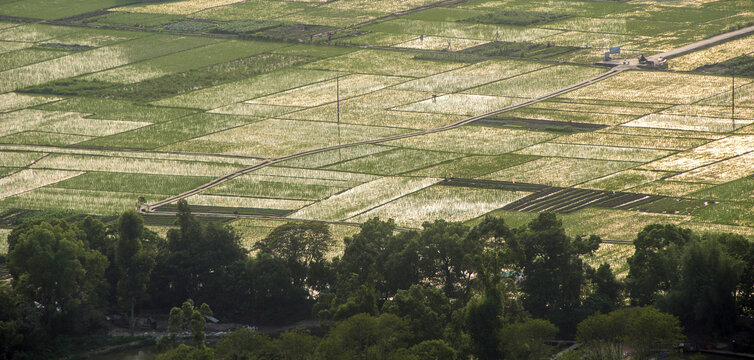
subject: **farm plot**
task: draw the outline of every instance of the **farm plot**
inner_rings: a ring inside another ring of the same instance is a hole
[[[152,124],[147,122],[89,119],[85,118],[79,113],[68,113],[55,120],[44,125],[37,127],[36,130],[43,131],[69,134],[89,136],[107,136],[135,129]]]
[[[745,82],[740,85],[742,79],[738,78],[736,84],[735,97],[736,107],[754,107],[754,84]],[[701,105],[712,105],[730,107],[732,100],[732,95],[730,89],[717,95],[708,98],[700,102]]]
[[[241,116],[205,113],[198,114],[160,123],[111,136],[97,138],[83,143],[80,145],[92,147],[154,149],[208,134],[233,128],[255,121],[261,120],[261,118]]]
[[[33,165],[33,168],[46,169],[93,171],[173,175],[202,176],[219,176],[239,170],[244,166],[230,164],[190,161],[117,157],[83,155],[53,154],[42,159]]]
[[[34,43],[52,39],[76,31],[76,29],[60,26],[45,25],[32,23],[33,24],[25,24],[0,30],[0,40],[22,42]]]
[[[634,167],[640,164],[635,162],[569,158],[541,158],[501,170],[482,177],[485,179],[544,184],[552,186],[570,186]]]
[[[754,174],[740,179],[695,192],[691,196],[704,199],[725,200],[730,200],[737,201],[739,200],[754,201]]]
[[[340,89],[340,96],[344,99],[375,91],[398,83],[407,80],[399,77],[367,75],[350,75],[342,78],[338,81],[339,85],[334,81],[327,81],[301,87],[276,94],[251,100],[249,103],[273,105],[286,106],[296,106],[307,107],[320,105],[331,102],[335,102],[337,97],[336,86]]]
[[[720,224],[743,226],[750,227],[754,227],[754,217],[751,216],[751,213],[754,209],[754,202],[746,201],[739,201],[735,202],[729,201],[725,201],[697,209],[692,214],[701,221]]]
[[[24,151],[0,151],[1,156],[0,157],[0,166],[7,167],[24,167],[36,161],[47,154],[39,152]]]
[[[556,136],[549,133],[510,129],[497,128],[482,126],[465,126],[450,130],[396,140],[384,143],[386,145],[391,145],[438,151],[448,151],[469,154],[496,155],[510,152],[552,139]]]
[[[373,208],[429,186],[439,181],[441,179],[429,178],[384,177],[355,187],[306,207],[290,215],[290,218],[336,220],[347,219],[367,211]]]
[[[69,52],[58,50],[49,50],[36,47],[14,51],[12,52],[0,53],[0,71],[3,71],[43,61],[48,60],[67,55],[69,54]]]
[[[239,127],[171,145],[162,149],[178,151],[219,153],[265,157],[272,157],[291,154],[310,149],[388,136],[406,132],[405,129],[329,123],[273,119],[268,119]],[[299,136],[307,133],[306,137]]]
[[[405,174],[409,176],[435,177],[450,178],[456,177],[463,178],[474,178],[492,173],[507,167],[514,166],[534,159],[534,157],[510,154],[505,154],[494,156],[467,156]]]
[[[543,109],[539,109],[528,106],[526,107],[503,113],[497,116],[501,118],[526,119],[544,120],[562,122],[586,123],[604,125],[616,125],[627,122],[636,118],[636,116],[632,115],[601,113],[594,113],[556,110]]]
[[[4,2],[0,13],[4,15],[49,19],[56,19],[68,17],[83,13],[128,3],[128,0],[31,0],[24,1],[8,1]]]
[[[285,210],[290,211],[297,210],[312,203],[311,201],[283,199],[260,198],[256,197],[217,195],[206,195],[205,194],[192,196],[186,199],[192,206],[197,206],[204,207],[208,209],[218,208],[222,210],[230,209],[234,208],[239,209],[253,209],[258,210],[267,209],[275,211],[278,210]]]
[[[353,185],[353,183],[334,180],[311,178],[298,178],[262,175],[258,175],[252,173],[236,178],[213,187],[205,192],[212,195],[242,196],[297,200],[319,200],[347,189]]]
[[[380,145],[365,144],[363,145],[351,146],[340,149],[328,150],[294,158],[278,163],[278,165],[302,168],[318,168],[337,163],[390,150],[394,148]]]
[[[431,186],[395,200],[352,218],[350,220],[362,222],[374,217],[379,217],[384,219],[391,218],[399,225],[419,228],[423,222],[441,219],[448,221],[465,221],[482,215],[491,211],[502,207],[529,194],[525,192],[521,192],[492,189],[481,189],[439,186]]]
[[[458,51],[488,43],[490,41],[474,39],[453,38],[436,36],[428,36],[424,37],[416,38],[393,45],[394,47],[416,49],[429,50]]]
[[[461,67],[464,64],[414,59],[415,54],[408,52],[390,51],[366,49],[343,55],[334,57],[303,65],[304,68],[313,69],[320,69],[332,71],[339,71],[394,76],[407,76],[418,77],[427,76]]]
[[[690,71],[707,64],[713,64],[722,62],[738,56],[754,52],[754,36],[747,37],[726,42],[709,48],[694,52],[674,58],[669,61],[669,68],[674,70],[683,71]]]
[[[676,171],[680,172],[689,170],[753,151],[754,151],[754,136],[746,135],[740,136],[732,136],[711,142],[687,151],[682,152],[654,162],[644,165],[643,168],[653,170],[672,171]]]
[[[605,177],[596,179],[579,185],[580,188],[596,189],[610,191],[620,191],[643,185],[668,176],[672,175],[672,173],[664,172],[640,170],[625,170]]]
[[[717,140],[725,137],[727,134],[718,133],[695,131],[678,130],[654,128],[620,126],[614,126],[596,131],[600,133],[604,133],[643,136],[648,136],[664,138],[666,137],[673,138],[697,139],[704,140]]]
[[[448,94],[395,108],[395,110],[414,112],[423,112],[462,115],[468,116],[481,114],[492,111],[504,108],[516,102],[516,99],[505,97],[480,95],[466,94]]]
[[[114,11],[118,11],[136,13],[153,13],[166,14],[187,15],[209,8],[223,6],[241,2],[244,0],[186,0],[159,4],[144,4],[130,5],[113,9],[110,10]]]
[[[53,210],[66,209],[94,215],[114,215],[135,207],[138,199],[142,195],[117,192],[111,192],[83,190],[60,189],[52,187],[44,187],[0,200],[0,207],[30,209],[42,210],[47,209]],[[145,195],[146,201],[158,201],[160,197]]]
[[[59,182],[55,184],[55,188],[119,192],[138,194],[171,195],[181,193],[206,183],[213,179],[212,177],[200,176],[186,176],[160,175],[140,173],[105,172],[91,171],[67,180]]]
[[[113,120],[140,121],[155,123],[163,122],[182,117],[196,112],[195,110],[150,106],[138,105],[128,101],[98,98],[75,97],[42,105],[37,107],[38,109],[55,111],[88,113],[87,118]]]
[[[2,136],[35,129],[60,120],[64,120],[72,117],[71,113],[52,111],[48,111],[25,109],[18,111],[0,114],[0,136]]]
[[[629,71],[617,75],[589,86],[567,93],[561,97],[573,99],[592,99],[616,101],[636,101],[654,103],[679,104],[690,104],[726,91],[730,89],[730,79],[726,77],[651,71]],[[745,84],[749,81],[742,80]]]
[[[7,176],[0,178],[0,199],[19,194],[41,187],[55,183],[82,174],[82,172],[74,171],[51,170],[29,169],[25,169]]]
[[[331,165],[326,168],[331,169],[381,175],[395,175],[429,166],[434,165],[449,160],[458,158],[462,155],[452,153],[411,149],[400,148],[392,150],[378,153]]]
[[[681,196],[688,196],[695,192],[706,189],[712,186],[708,184],[692,183],[676,181],[670,181],[666,179],[661,180],[657,180],[641,186],[634,187],[629,191],[656,195],[676,197]],[[696,196],[691,196],[696,198]]]
[[[627,161],[648,162],[674,153],[674,151],[664,150],[624,147],[592,145],[585,145],[554,143],[544,143],[534,145],[516,152],[517,153],[528,155],[549,156],[558,156],[576,158],[621,161]]]
[[[547,65],[532,62],[516,61],[491,61],[478,63],[457,69],[410,81],[396,86],[397,89],[404,89],[437,93],[446,93],[455,92],[502,79],[541,69]]]
[[[442,114],[420,113],[413,113],[391,110],[389,108],[431,98],[431,93],[413,91],[395,90],[391,87],[341,101],[340,105],[340,121],[343,123],[421,129],[438,127],[449,124],[462,119],[462,116]],[[336,121],[338,106],[334,103],[330,103],[284,115],[285,118],[292,119],[322,121]]]
[[[558,137],[557,143],[566,143],[590,145],[596,145],[626,147],[635,147],[652,149],[685,150],[702,145],[709,141],[705,139],[672,137],[648,136],[610,133],[604,132],[584,132]]]
[[[591,113],[599,113],[643,116],[656,111],[667,108],[667,105],[661,105],[644,103],[624,102],[617,103],[612,101],[608,102],[598,101],[592,101],[576,102],[572,100],[557,97],[530,105],[528,109],[541,109],[567,111]]]
[[[83,79],[126,84],[146,80],[173,73],[177,73],[230,61],[255,55],[281,47],[281,44],[244,41],[222,41],[224,42],[211,43],[205,46],[177,52],[167,55],[93,74],[83,77]]]
[[[295,69],[284,69],[270,73],[259,75],[246,79],[214,86],[163,99],[152,103],[159,106],[194,108],[208,110],[275,93],[326,80],[335,78],[338,73],[327,71]]]
[[[731,120],[733,114],[730,104],[726,106],[696,105],[681,105],[668,108],[660,111],[660,114],[664,114],[692,116],[723,118]],[[754,108],[736,106],[735,113],[735,121],[745,121],[754,119]]]
[[[489,41],[501,41],[514,42],[529,41],[560,33],[560,30],[555,30],[535,28],[529,28],[500,25],[474,24],[470,23],[446,22],[415,20],[399,18],[397,19],[363,27],[364,30],[391,33],[409,33],[417,36],[421,34],[438,36],[452,38],[473,39]]]
[[[730,119],[711,117],[659,114],[651,114],[624,124],[622,126],[643,127],[695,131],[718,132],[729,132],[754,123],[754,120],[737,120],[733,123]]]
[[[11,92],[11,93],[0,94],[0,113],[10,111],[17,110],[59,100],[60,98],[45,96],[32,96],[21,94]]]
[[[305,107],[262,104],[252,103],[237,103],[218,108],[210,111],[211,113],[228,114],[259,117],[275,117],[299,110],[303,109]]]
[[[260,0],[248,0],[245,1],[223,6],[209,8],[194,14],[194,17],[206,19],[227,20],[235,21],[252,19],[261,20],[270,20],[279,17],[288,13],[309,9],[316,5],[315,3],[307,2],[276,1]]]
[[[467,92],[476,94],[502,96],[534,98],[554,91],[597,75],[605,71],[599,68],[562,65],[558,65],[514,77],[510,79],[503,80],[468,90]]]
[[[0,91],[5,92],[29,86],[42,84],[50,81],[67,78],[103,70],[137,61],[199,46],[210,41],[203,38],[193,37],[183,37],[159,35],[154,35],[145,38],[133,40],[106,47],[74,53],[62,57],[1,72],[0,77],[6,79],[0,86]]]
[[[751,152],[698,168],[689,171],[675,176],[669,179],[680,181],[697,182],[719,184],[735,180],[749,175],[754,173],[754,150]]]

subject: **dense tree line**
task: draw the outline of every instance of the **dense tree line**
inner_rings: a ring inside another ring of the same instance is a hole
[[[170,230],[165,239],[144,227],[140,214],[127,210],[110,227],[91,217],[72,223],[54,219],[25,222],[9,235],[8,269],[13,277],[12,286],[0,286],[0,338],[6,358],[38,357],[47,338],[91,333],[104,326],[104,314],[126,313],[133,332],[135,318],[143,308],[170,313],[172,331],[192,329],[192,342],[176,347],[175,338],[160,342],[167,351],[159,356],[164,359],[504,359],[541,359],[552,351],[546,340],[576,338],[585,345],[578,356],[599,359],[631,347],[639,359],[650,350],[680,341],[682,327],[688,333],[729,334],[739,317],[753,315],[754,244],[741,237],[729,234],[701,236],[673,225],[650,225],[639,233],[635,241],[636,253],[628,260],[629,274],[625,281],[617,280],[608,264],[593,268],[582,260],[600,246],[599,237],[569,237],[554,214],[541,214],[524,227],[510,228],[502,219],[489,216],[473,227],[441,220],[425,223],[420,231],[397,231],[393,220],[371,219],[362,225],[359,233],[345,239],[342,255],[328,258],[336,243],[325,223],[297,222],[279,226],[247,252],[232,229],[217,223],[200,224],[184,200],[178,203],[177,228]],[[248,330],[235,331],[221,340],[214,349],[203,345],[204,316],[210,314],[227,321],[261,324],[282,324],[313,317],[324,320],[316,336],[297,330],[273,338]],[[652,348],[639,347],[651,339]]]

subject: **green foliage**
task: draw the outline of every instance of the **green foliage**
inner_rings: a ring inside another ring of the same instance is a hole
[[[214,352],[211,348],[205,347],[193,347],[182,344],[176,348],[156,356],[154,360],[215,360]]]
[[[700,332],[721,335],[728,333],[735,322],[736,312],[735,290],[739,282],[739,277],[744,268],[744,263],[732,257],[725,252],[719,242],[711,240],[697,242],[692,242],[685,247],[681,257],[680,272],[680,280],[665,296],[658,299],[659,308],[679,316],[688,329]]]
[[[565,334],[572,333],[574,325],[584,317],[579,312],[582,306],[582,291],[586,281],[585,272],[588,266],[583,263],[580,256],[589,254],[598,248],[600,241],[598,237],[592,236],[587,239],[571,238],[566,235],[561,223],[552,213],[541,213],[538,217],[530,222],[527,228],[517,229],[516,236],[506,243],[510,246],[516,268],[523,271],[525,278],[520,287],[524,294],[523,300],[524,308],[537,318],[545,318],[554,322]]]
[[[305,283],[313,284],[309,276],[313,263],[321,263],[334,244],[329,228],[326,223],[310,222],[296,222],[294,223],[287,223],[276,228],[265,238],[255,244],[254,248],[262,253],[280,258],[286,261],[293,274],[295,285],[301,285]]]
[[[278,352],[272,341],[268,336],[249,329],[240,329],[229,334],[221,339],[218,343],[215,352],[217,359],[222,360],[249,359],[275,359]]]
[[[647,305],[653,303],[658,291],[668,291],[678,280],[678,270],[681,251],[683,246],[689,242],[697,239],[696,235],[690,230],[671,225],[652,224],[646,227],[639,233],[634,241],[635,250],[634,255],[627,260],[630,267],[627,282],[632,304],[641,305]]]
[[[504,359],[529,360],[534,360],[546,358],[552,352],[552,347],[543,342],[547,340],[552,340],[556,338],[558,331],[557,327],[553,324],[546,320],[540,319],[528,319],[522,322],[515,322],[504,326],[498,331],[499,343],[499,347]]]
[[[441,338],[450,313],[450,303],[441,290],[433,287],[425,287],[418,285],[413,285],[407,290],[399,290],[392,299],[384,303],[382,309],[383,313],[388,313],[393,314],[402,318],[409,324],[410,328],[416,342],[426,341]]]
[[[570,17],[569,15],[553,13],[532,12],[510,11],[500,11],[492,13],[487,13],[458,21],[465,22],[488,24],[510,25],[523,26],[535,25],[562,19]]]
[[[335,360],[361,358],[376,359],[389,359],[392,352],[405,346],[410,336],[409,327],[403,320],[392,314],[384,314],[376,317],[365,314],[358,314],[340,322],[330,331],[320,344],[317,351],[320,358]]]
[[[652,307],[633,307],[615,311],[607,314],[598,314],[590,316],[579,324],[576,336],[577,341],[583,344],[584,352],[588,359],[621,359],[624,348],[632,350],[632,359],[648,359],[653,349],[670,347],[682,339],[680,321],[676,317],[662,312]]]
[[[545,59],[565,54],[579,49],[578,47],[568,46],[564,46],[527,42],[512,42],[495,41],[463,50],[461,54],[469,54],[466,56],[491,57],[528,58],[541,59]]]
[[[8,268],[13,277],[12,283],[16,291],[28,300],[37,302],[43,310],[43,322],[48,329],[80,332],[86,330],[101,309],[102,303],[100,290],[106,287],[104,273],[108,266],[108,259],[98,252],[87,248],[82,240],[84,236],[80,230],[64,221],[54,220],[50,222],[42,222],[15,230],[13,245],[8,255]]]

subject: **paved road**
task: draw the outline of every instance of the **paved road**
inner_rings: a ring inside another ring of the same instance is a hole
[[[703,40],[689,44],[661,53],[647,56],[647,59],[651,61],[656,61],[661,58],[665,58],[666,59],[679,56],[691,52],[731,40],[740,37],[753,33],[754,33],[754,26],[750,26],[744,28],[708,38],[708,39]],[[610,60],[612,61],[600,62],[600,64],[614,66],[619,65],[623,65],[623,60]],[[633,66],[639,65],[638,59],[628,59],[628,65]]]

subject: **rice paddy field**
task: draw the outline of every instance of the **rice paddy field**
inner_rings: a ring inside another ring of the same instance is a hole
[[[668,71],[635,67],[601,78],[609,69],[595,65],[609,48],[621,47],[614,60],[649,56],[754,24],[754,0],[661,1],[503,0],[434,1],[430,0],[339,0],[331,1],[219,0],[140,1],[126,0],[0,0],[0,254],[14,215],[63,210],[109,218],[121,211],[176,196],[231,173],[238,175],[185,197],[202,217],[223,214],[249,247],[285,221],[329,221],[336,239],[353,234],[360,223],[372,217],[393,218],[401,228],[419,228],[424,221],[443,219],[473,224],[488,214],[503,216],[512,227],[526,224],[541,209],[557,209],[570,235],[596,234],[606,239],[630,241],[642,227],[655,222],[677,224],[703,232],[733,232],[754,239],[754,75],[754,35],[741,36],[670,58]],[[605,243],[588,263],[609,263],[623,277],[631,246]],[[145,214],[148,224],[161,233],[171,224],[166,215]],[[174,203],[149,210],[172,211]]]

